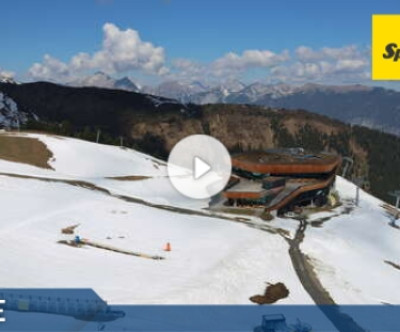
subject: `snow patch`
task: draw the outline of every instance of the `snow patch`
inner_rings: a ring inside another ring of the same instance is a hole
[[[0,127],[7,128],[18,128],[27,121],[27,116],[24,112],[20,112],[17,105],[15,101],[0,91]]]

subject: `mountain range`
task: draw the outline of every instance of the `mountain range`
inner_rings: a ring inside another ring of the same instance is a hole
[[[300,86],[281,84],[266,84],[258,82],[248,85],[238,82],[234,85],[232,81],[228,84],[205,88],[201,91],[192,90],[189,85],[175,89],[176,83],[163,83],[163,87],[168,86],[168,93],[163,92],[167,89],[156,89],[150,92],[174,98],[186,103],[205,104],[221,103],[226,104],[248,104],[289,109],[303,109],[338,119],[347,123],[361,125],[400,135],[400,92],[384,88],[359,85],[353,85],[333,86],[317,84],[307,84]],[[182,90],[187,92],[182,95]]]
[[[326,85],[309,83],[299,86],[284,84],[268,84],[260,82],[245,84],[237,80],[230,80],[218,85],[208,85],[198,81],[179,81],[173,80],[165,81],[155,86],[141,86],[128,77],[114,79],[101,71],[94,74],[70,83],[71,86],[99,87],[145,93],[175,99],[182,103],[207,104],[247,104],[290,109],[303,109],[338,119],[347,123],[360,125],[400,135],[400,92],[394,90],[357,84],[353,85]]]

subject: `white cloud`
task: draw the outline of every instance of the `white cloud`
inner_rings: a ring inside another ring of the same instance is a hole
[[[245,50],[241,55],[231,52],[216,60],[211,64],[211,69],[216,76],[223,76],[229,74],[242,72],[252,68],[269,68],[277,65],[283,62],[288,61],[290,57],[288,51],[286,50],[279,54],[268,50]]]
[[[44,80],[54,80],[63,81],[69,78],[70,72],[68,65],[57,59],[47,54],[43,57],[43,63],[37,63],[33,64],[28,73],[35,79]]]
[[[251,69],[267,69],[259,72],[257,79],[268,71],[267,81],[291,83],[311,82],[332,83],[354,82],[358,81],[362,83],[369,79],[370,47],[361,48],[355,45],[349,45],[341,47],[323,47],[318,49],[303,45],[298,47],[292,53],[285,49],[281,52],[274,52],[270,50],[245,50],[241,53],[230,52],[208,63],[203,63],[183,58],[171,59],[167,68],[165,50],[141,39],[138,31],[131,29],[122,30],[111,22],[103,25],[103,41],[100,49],[92,54],[81,52],[73,56],[68,62],[64,62],[47,54],[41,63],[36,63],[30,68],[29,73],[34,80],[51,80],[61,82],[68,82],[95,70],[103,71],[109,74],[127,74],[134,69],[146,74],[158,75],[168,80],[191,81],[195,80],[207,83],[235,79],[242,79],[248,74],[253,75],[258,72]]]
[[[304,46],[299,46],[295,51],[297,58],[301,61],[310,61],[319,60],[321,55],[320,53],[316,52],[312,49],[310,47]]]
[[[176,59],[172,61],[171,72],[167,75],[168,79],[184,81],[198,80],[206,83],[232,79],[240,79],[252,68],[269,68],[266,79],[271,82],[298,83],[314,82],[325,83],[333,83],[366,82],[369,78],[369,57],[370,51],[368,47],[362,48],[352,45],[335,48],[327,47],[316,49],[305,46],[299,46],[291,55],[287,50],[277,53],[267,50],[246,50],[240,54],[231,52],[209,63],[201,63],[186,59]]]
[[[11,71],[10,71],[0,68],[0,77],[2,77],[8,79],[13,79],[15,77],[15,73]]]
[[[367,48],[360,48],[354,45],[349,45],[344,47],[334,48],[326,47],[319,49],[315,49],[305,46],[301,46],[296,49],[294,61],[285,64],[272,69],[269,80],[273,81],[296,82],[308,82],[313,81],[325,83],[342,83],[355,82],[362,83],[368,80],[370,76],[369,73],[370,62],[369,58],[370,50]]]
[[[191,60],[183,58],[177,58],[179,59],[174,59],[172,62],[172,64],[175,68],[180,69],[186,70],[188,69],[197,68],[200,64]]]
[[[298,60],[306,62],[310,61],[325,60],[335,60],[343,59],[356,58],[361,57],[362,53],[357,46],[353,45],[350,45],[342,47],[336,48],[324,47],[318,50],[315,50],[309,47],[305,46],[299,46],[295,51]]]
[[[102,46],[100,50],[91,55],[87,53],[79,53],[71,58],[69,62],[65,63],[49,55],[45,55],[42,63],[36,63],[30,68],[29,73],[32,78],[61,81],[69,80],[89,70],[101,70],[110,73],[120,73],[135,70],[140,70],[146,73],[161,75],[166,74],[168,70],[165,66],[165,53],[163,47],[157,47],[149,42],[142,41],[138,32],[132,29],[122,30],[112,23],[106,23],[103,27],[104,36]]]
[[[368,65],[368,61],[364,59],[342,59],[337,62],[336,66],[336,70],[339,71],[344,71],[353,72],[355,71],[362,70]]]
[[[208,78],[210,73],[208,64],[205,64],[191,60],[183,58],[179,58],[171,60],[171,67],[169,73],[164,77],[168,80],[189,81],[195,81],[197,80],[202,81],[206,81]]]
[[[319,52],[321,53],[325,56],[334,59],[347,59],[356,58],[362,55],[361,54],[361,53],[357,46],[353,45],[348,45],[350,46],[346,46],[339,48],[333,48],[325,47]]]
[[[147,72],[160,74],[166,69],[163,67],[165,60],[164,48],[160,47],[155,47],[152,43],[142,41],[137,31],[130,29],[122,31],[115,25],[110,23],[106,23],[103,28],[104,33],[104,37],[102,50],[94,54],[92,58],[93,66],[103,68],[107,68],[109,72],[122,72],[134,69],[141,69]]]
[[[286,50],[279,54],[268,50],[246,50],[239,54],[230,52],[219,58],[209,63],[202,63],[183,58],[175,59],[171,62],[171,70],[167,77],[167,79],[189,81],[198,80],[204,82],[220,81],[222,77],[225,80],[234,79],[252,68],[271,68],[286,61],[290,58],[288,50]]]

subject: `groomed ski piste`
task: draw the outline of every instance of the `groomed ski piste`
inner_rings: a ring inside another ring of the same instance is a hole
[[[269,222],[253,217],[218,213],[207,210],[208,200],[194,200],[181,196],[170,184],[164,162],[130,149],[93,143],[76,139],[33,133],[0,133],[17,137],[27,137],[42,142],[52,153],[48,168],[37,167],[24,163],[0,159],[0,247],[3,262],[0,266],[0,282],[3,288],[92,288],[109,304],[252,304],[248,297],[264,293],[267,283],[283,282],[289,290],[289,296],[278,301],[277,304],[314,304],[312,296],[303,286],[289,254],[290,241],[294,239],[300,222],[290,218],[277,218]],[[315,214],[307,222],[300,248],[311,267],[310,272],[336,304],[398,304],[400,297],[400,270],[396,267],[400,262],[400,230],[389,225],[390,219],[380,205],[384,203],[361,190],[359,207],[354,206],[355,185],[337,176],[336,187],[344,205],[331,211]],[[127,250],[166,257],[164,260],[151,260],[87,246],[73,247],[58,243],[70,236],[61,233],[61,229],[79,224],[74,233],[82,238]],[[166,252],[162,249],[169,241],[172,251]]]

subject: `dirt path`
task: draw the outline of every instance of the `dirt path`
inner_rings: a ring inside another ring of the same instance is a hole
[[[361,327],[349,316],[341,312],[339,306],[337,306],[327,290],[323,286],[314,270],[309,258],[301,251],[300,246],[305,237],[305,231],[307,227],[307,222],[303,219],[302,219],[296,232],[294,239],[285,238],[289,245],[289,253],[293,266],[300,281],[307,292],[320,309],[340,332],[365,332],[365,330]]]
[[[320,282],[307,255],[303,254],[300,248],[300,245],[304,239],[306,230],[307,224],[305,220],[300,220],[300,223],[295,235],[294,239],[285,238],[289,245],[289,254],[294,268],[302,284],[305,289],[309,294],[316,304],[328,304],[332,305],[335,304],[329,293],[324,288]]]

